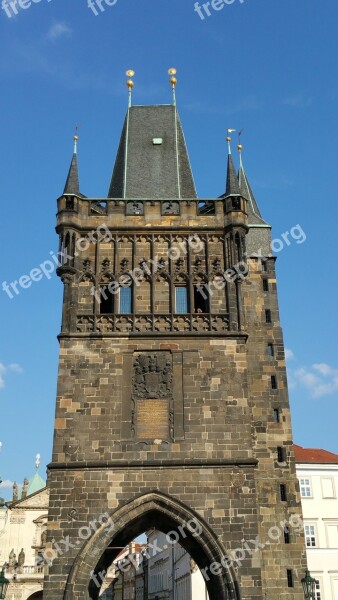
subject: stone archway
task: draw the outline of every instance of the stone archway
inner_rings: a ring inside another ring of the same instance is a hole
[[[28,596],[27,600],[43,600],[43,590],[35,592],[34,593]]]
[[[161,531],[167,534],[173,531],[180,531],[184,530],[185,534],[181,536],[179,542],[192,557],[201,570],[207,573],[206,584],[210,600],[240,600],[240,592],[233,571],[226,566],[225,551],[217,537],[204,520],[196,513],[175,499],[155,491],[137,498],[110,514],[111,522],[107,528],[107,523],[100,526],[90,539],[83,546],[75,560],[66,585],[64,600],[97,600],[99,591],[95,585],[91,585],[92,579],[92,574],[107,569],[118,553],[104,553],[108,546],[121,547],[125,546],[134,538],[156,523]],[[186,524],[196,523],[194,531],[190,531]],[[214,567],[210,571],[210,566],[218,564],[218,568]]]

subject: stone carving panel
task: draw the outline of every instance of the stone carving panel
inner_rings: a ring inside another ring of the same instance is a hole
[[[172,358],[170,353],[166,352],[159,352],[155,353],[145,353],[139,354],[134,362],[134,373],[132,385],[133,389],[133,398],[151,399],[168,398],[172,398]]]

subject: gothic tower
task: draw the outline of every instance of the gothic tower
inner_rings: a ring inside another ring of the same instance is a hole
[[[129,106],[124,124],[107,199],[89,198],[80,193],[76,146],[63,195],[58,200],[57,224],[62,262],[58,270],[64,290],[53,458],[49,468],[50,505],[47,559],[54,558],[45,581],[44,596],[47,600],[84,600],[99,598],[100,576],[124,545],[151,526],[179,539],[202,570],[211,600],[245,599],[270,600],[303,598],[300,580],[305,570],[305,553],[300,513],[300,499],[295,473],[282,332],[279,319],[274,256],[271,252],[270,226],[263,220],[242,164],[237,174],[229,151],[225,194],[201,201],[197,196],[183,131],[175,104],[155,106]]]

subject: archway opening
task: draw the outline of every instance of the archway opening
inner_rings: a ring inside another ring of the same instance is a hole
[[[27,600],[43,600],[43,592],[41,591],[37,591],[28,597]]]
[[[194,562],[202,573],[210,600],[239,600],[240,596],[233,570],[229,566],[225,552],[217,536],[200,516],[179,502],[158,492],[153,492],[140,497],[125,505],[111,514],[79,552],[68,581],[64,600],[98,600],[102,591],[102,582],[110,567],[120,552],[141,535],[152,530],[160,531],[166,538],[168,546],[180,545]]]
[[[99,572],[95,583],[100,587],[99,600],[162,600],[172,598],[179,600],[210,600],[202,574],[195,562],[177,540],[177,536],[169,536],[156,529],[151,529],[125,547],[119,549],[119,553],[106,572]]]

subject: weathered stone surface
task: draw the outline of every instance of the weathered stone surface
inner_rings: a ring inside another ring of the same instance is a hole
[[[72,546],[54,561],[45,583],[45,597],[49,600],[97,598],[97,592],[90,584],[90,573],[115,558],[105,548],[125,544],[135,535],[152,525],[167,532],[194,517],[201,523],[202,535],[180,539],[202,569],[210,569],[211,563],[237,552],[238,562],[218,575],[211,575],[208,583],[210,600],[242,597],[274,600],[303,599],[300,581],[305,569],[305,551],[300,516],[300,500],[295,473],[282,332],[279,321],[274,258],[248,260],[249,274],[243,261],[247,230],[246,200],[241,199],[235,211],[228,199],[211,200],[215,213],[201,214],[196,199],[179,201],[179,212],[156,200],[139,200],[137,212],[120,199],[110,200],[101,209],[98,201],[74,198],[73,211],[67,211],[65,198],[59,200],[58,231],[63,241],[71,230],[85,249],[58,270],[65,282],[53,456],[49,471],[50,500],[49,541],[51,545],[68,538]],[[135,268],[142,277],[140,285],[133,281],[131,313],[121,315],[118,294],[113,298],[111,313],[100,313],[99,299],[93,296],[93,287],[108,285]],[[175,314],[175,287],[188,286],[188,314]],[[195,286],[209,286],[206,303],[197,311]],[[144,424],[151,422],[151,402],[167,401],[167,407],[160,417],[158,404],[147,436]],[[93,525],[106,513],[112,517],[113,529]],[[231,268],[232,276],[222,288],[217,282]],[[286,462],[277,463],[278,446],[284,447]],[[287,587],[287,568],[293,571],[294,588]],[[291,544],[284,543],[284,527],[289,523]],[[98,242],[90,233],[105,230],[106,237]],[[266,310],[271,310],[271,323],[266,322]],[[286,498],[282,499],[280,486],[285,485]],[[167,427],[162,427],[165,414],[168,420]]]

